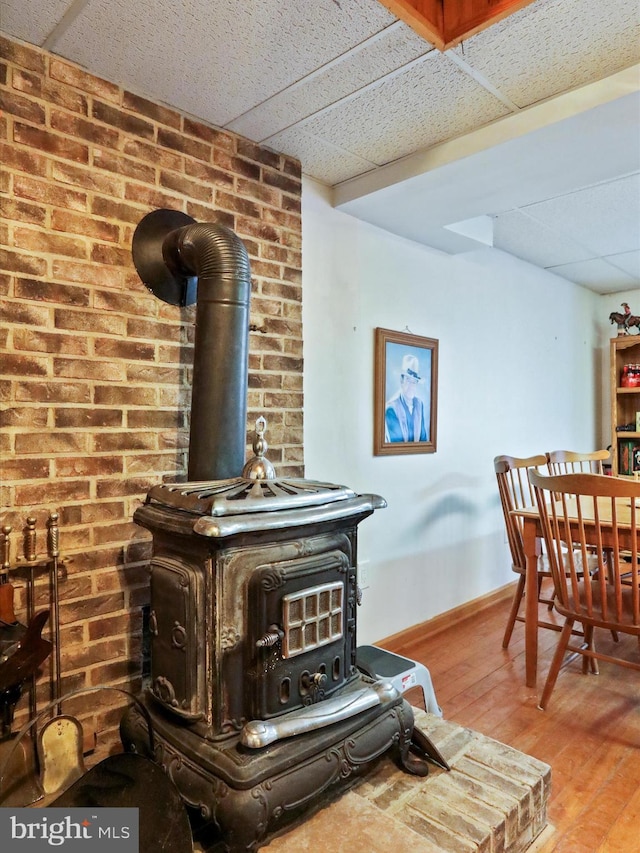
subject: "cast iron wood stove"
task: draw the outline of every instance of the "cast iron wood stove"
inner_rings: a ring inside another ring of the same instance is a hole
[[[153,534],[153,556],[150,569],[151,684],[141,698],[150,717],[133,708],[120,727],[126,748],[144,751],[149,743],[147,728],[150,719],[156,747],[154,756],[176,784],[185,802],[218,827],[226,848],[233,853],[248,851],[322,800],[321,793],[343,789],[390,749],[411,772],[426,773],[426,764],[409,753],[414,730],[412,710],[390,683],[365,676],[356,668],[357,532],[359,523],[386,504],[378,495],[359,495],[343,486],[301,479],[279,479],[265,457],[264,422],[258,421],[254,458],[243,467],[246,413],[249,264],[243,246],[234,233],[218,225],[199,225],[176,211],[157,211],[142,219],[134,238],[134,262],[144,282],[164,300],[182,305],[194,300],[197,277],[196,332],[188,482],[154,486],[133,518]]]

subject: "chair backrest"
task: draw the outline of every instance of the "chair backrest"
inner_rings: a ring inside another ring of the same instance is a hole
[[[631,633],[640,633],[640,567],[638,563],[638,527],[640,520],[640,482],[587,473],[551,475],[530,471],[529,478],[534,490],[556,594],[556,605],[562,614],[574,616],[576,620],[624,631],[632,627]]]
[[[576,473],[588,473],[603,474],[603,461],[610,459],[610,452],[604,449],[586,453],[563,450],[552,451],[546,453],[548,472],[553,475]]]
[[[532,468],[537,469],[547,464],[546,456],[540,455],[524,458],[501,455],[494,458],[494,464],[505,524],[514,570],[525,572],[525,560],[522,533],[522,521],[513,517],[510,511],[535,506],[535,496],[527,476],[528,469]]]

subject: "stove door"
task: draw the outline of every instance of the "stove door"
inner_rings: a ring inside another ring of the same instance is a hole
[[[251,580],[249,601],[254,618],[250,619],[249,670],[253,676],[252,714],[255,718],[266,719],[290,710],[320,702],[357,675],[354,667],[356,586],[355,571],[344,551],[334,550],[322,554],[260,566],[256,570]]]
[[[194,720],[202,718],[205,712],[205,698],[203,686],[205,642],[198,639],[198,632],[205,624],[203,607],[202,574],[183,560],[166,557],[155,557],[151,564],[151,607],[150,620],[152,672],[151,690],[155,698],[173,713],[185,719]]]

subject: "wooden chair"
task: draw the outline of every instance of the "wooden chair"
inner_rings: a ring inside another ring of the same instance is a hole
[[[640,637],[640,567],[638,563],[638,525],[640,521],[640,482],[591,474],[544,475],[532,469],[529,479],[534,489],[555,590],[555,608],[565,619],[540,702],[540,708],[545,708],[553,690],[566,653],[583,655],[583,672],[591,661],[606,660],[640,671],[640,663],[601,653],[596,650],[593,642],[594,628],[599,627]],[[572,644],[573,625],[577,622],[583,625],[585,644]],[[595,571],[583,572],[581,567],[594,558],[598,561]]]
[[[525,622],[524,616],[520,616],[519,612],[525,589],[525,572],[526,568],[522,535],[522,522],[511,515],[510,511],[535,506],[535,497],[527,476],[528,469],[538,469],[548,464],[545,454],[524,458],[501,455],[494,458],[494,465],[503,512],[508,542],[510,547],[513,571],[519,575],[503,639],[503,649],[508,647],[516,621]],[[538,589],[539,599],[551,605],[551,600],[540,599],[540,591],[543,579],[551,576],[543,558],[538,561]],[[545,622],[539,622],[538,626],[560,630],[560,626]]]
[[[603,474],[603,462],[611,457],[608,450],[599,450],[586,453],[562,450],[546,452],[548,470],[550,474],[555,475],[575,473],[588,473]]]

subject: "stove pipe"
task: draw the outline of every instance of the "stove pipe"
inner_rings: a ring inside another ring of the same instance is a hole
[[[246,443],[249,307],[251,288],[250,264],[245,246],[233,231],[220,224],[198,223],[179,211],[159,210],[147,215],[139,224],[133,237],[133,258],[138,273],[149,289],[166,302],[185,306],[196,300],[196,322],[193,369],[188,475],[189,482],[227,479],[240,476],[243,468]]]

